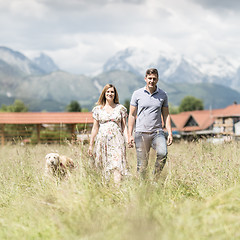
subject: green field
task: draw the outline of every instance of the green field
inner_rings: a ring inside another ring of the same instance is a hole
[[[240,179],[239,175],[240,165],[240,143],[235,142],[217,145],[201,142],[190,143],[182,142],[173,144],[169,149],[169,157],[160,179],[157,183],[153,181],[151,172],[154,164],[154,153],[151,152],[149,167],[150,173],[146,181],[140,181],[136,175],[136,159],[135,150],[131,149],[127,152],[131,176],[125,179],[120,186],[115,186],[112,182],[103,183],[101,177],[91,166],[86,154],[87,146],[66,144],[66,145],[6,146],[0,147],[0,239],[15,239],[19,240],[38,239],[71,239],[111,239],[115,240],[134,239],[180,239],[185,240],[192,239],[240,239]],[[56,151],[72,158],[78,163],[78,167],[68,180],[60,182],[44,177],[44,158],[47,153]]]

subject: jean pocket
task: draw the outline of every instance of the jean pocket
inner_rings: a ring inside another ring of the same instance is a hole
[[[137,142],[141,142],[143,137],[141,132],[136,132],[135,134],[135,138],[134,136],[135,144]]]

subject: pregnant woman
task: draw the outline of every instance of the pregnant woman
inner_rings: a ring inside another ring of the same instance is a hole
[[[119,183],[124,175],[126,175],[126,150],[127,128],[126,124],[127,110],[123,105],[119,104],[119,99],[117,91],[115,87],[111,84],[107,84],[104,88],[98,100],[97,104],[92,111],[94,120],[90,139],[90,143],[88,151],[89,155],[94,157],[95,161],[95,166],[101,169],[106,179],[109,180],[112,174],[115,183]]]

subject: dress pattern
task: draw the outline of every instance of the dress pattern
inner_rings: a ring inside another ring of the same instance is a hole
[[[94,107],[92,111],[93,115],[93,118],[99,122],[99,128],[98,133],[96,137],[94,150],[95,162],[96,167],[100,167],[104,172],[106,177],[110,174],[111,170],[116,169],[123,175],[126,175],[126,146],[124,136],[122,131],[121,124],[122,119],[126,117],[127,113],[127,109],[121,104],[117,104],[112,113],[108,113],[105,109],[100,106]]]

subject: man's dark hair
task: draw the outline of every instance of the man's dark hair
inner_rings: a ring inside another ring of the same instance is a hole
[[[146,70],[146,76],[149,75],[153,74],[158,76],[156,77],[160,76],[158,74],[158,70],[155,68],[150,68]]]

